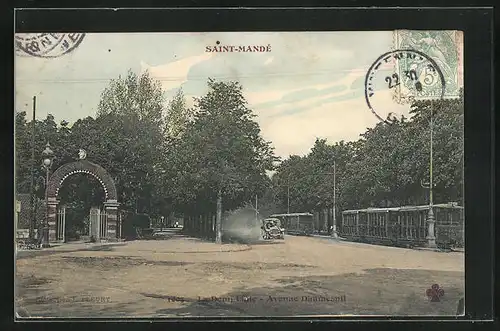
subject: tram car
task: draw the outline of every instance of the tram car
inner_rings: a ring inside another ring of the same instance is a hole
[[[288,213],[286,214],[275,214],[270,216],[270,218],[276,218],[280,220],[286,234],[299,235],[311,235],[314,231],[314,223],[313,214],[307,213]]]
[[[347,210],[342,212],[342,222],[340,228],[340,235],[349,240],[380,244],[387,244],[393,246],[403,246],[407,247],[424,246],[427,242],[429,205],[422,206],[407,206],[391,208],[372,208],[356,210]],[[432,205],[435,219],[435,234],[438,247],[463,247],[464,241],[464,219],[463,208],[454,203]]]

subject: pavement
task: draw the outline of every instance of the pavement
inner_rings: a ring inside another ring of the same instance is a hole
[[[336,315],[455,315],[458,301],[464,294],[464,254],[454,252],[446,254],[434,252],[347,242],[326,237],[285,236],[285,240],[264,241],[248,245],[226,244],[221,245],[198,239],[177,235],[165,240],[145,240],[120,243],[93,244],[77,243],[35,252],[42,255],[25,256],[16,260],[16,306],[27,310],[30,316],[52,317],[172,317],[207,316],[259,316]],[[438,303],[430,303],[425,291],[435,283],[444,289],[444,295]]]

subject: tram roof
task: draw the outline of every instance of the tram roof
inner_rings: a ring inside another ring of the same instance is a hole
[[[288,214],[274,214],[269,216],[272,217],[281,217],[298,216],[313,216],[313,214],[309,213],[290,213]]]
[[[427,210],[429,209],[429,205],[422,205],[418,206],[405,206],[385,208],[370,208],[354,210],[346,210],[342,212],[344,213],[368,212],[378,212],[401,211],[408,211],[423,210]],[[459,206],[455,204],[451,203],[448,203],[444,204],[434,204],[433,207],[436,208],[462,209],[463,209],[463,206]]]

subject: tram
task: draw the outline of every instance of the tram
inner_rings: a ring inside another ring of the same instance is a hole
[[[430,205],[423,206],[407,206],[391,208],[373,208],[343,211],[339,234],[349,240],[393,245],[414,246],[422,246],[427,242],[428,226],[427,221]],[[464,247],[464,208],[454,203],[432,205],[435,218],[435,233],[437,245],[445,247]]]
[[[286,214],[275,214],[270,216],[270,218],[275,218],[280,219],[281,223],[285,230],[285,234],[300,235],[311,235],[314,231],[314,225],[313,214],[309,213],[288,213]]]

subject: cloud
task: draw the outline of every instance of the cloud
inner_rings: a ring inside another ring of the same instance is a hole
[[[262,133],[265,139],[272,142],[277,156],[286,157],[292,154],[304,155],[307,154],[317,137],[322,137],[333,143],[340,140],[351,141],[359,139],[359,135],[364,132],[368,127],[372,127],[376,124],[378,120],[370,111],[362,98],[359,98],[326,105],[322,105],[312,108],[306,112],[272,119],[267,119],[261,122]]]
[[[354,141],[359,139],[359,135],[365,132],[367,128],[375,126],[380,120],[369,109],[363,96],[348,98],[343,100],[340,95],[335,102],[328,102],[307,107],[302,113],[282,114],[278,117],[257,118],[262,129],[262,134],[266,140],[272,141],[277,156],[287,157],[291,154],[306,155],[313,145],[317,137],[325,138],[331,143],[342,140],[347,141]],[[376,111],[383,119],[391,112],[399,116],[404,115],[409,118],[410,105],[406,104],[402,105],[393,101],[392,90],[380,91]]]
[[[337,77],[332,83],[308,85],[298,88],[290,90],[278,90],[244,94],[257,115],[262,118],[276,117],[301,112],[307,112],[310,108],[318,107],[325,103],[333,103],[356,98],[362,96],[362,91],[357,84],[364,75],[365,69],[357,69]]]
[[[336,89],[337,86],[343,85],[350,86],[360,75],[361,70],[355,70],[351,72],[347,72],[339,78],[338,74],[335,78],[332,74],[332,82],[323,84],[311,84],[289,89],[278,89],[255,92],[248,90],[245,91],[245,98],[252,107],[256,109],[266,105],[268,103],[272,102],[277,104],[278,106],[280,101],[287,98],[293,98],[293,94],[307,90],[311,90],[326,91],[331,88]]]
[[[141,60],[141,65],[142,71],[148,70],[151,76],[161,82],[162,88],[166,91],[179,87],[188,80],[187,78],[190,70],[193,66],[202,62],[210,60],[213,56],[213,53],[205,53],[203,54],[184,58],[176,61],[161,65],[155,66],[151,66]]]

